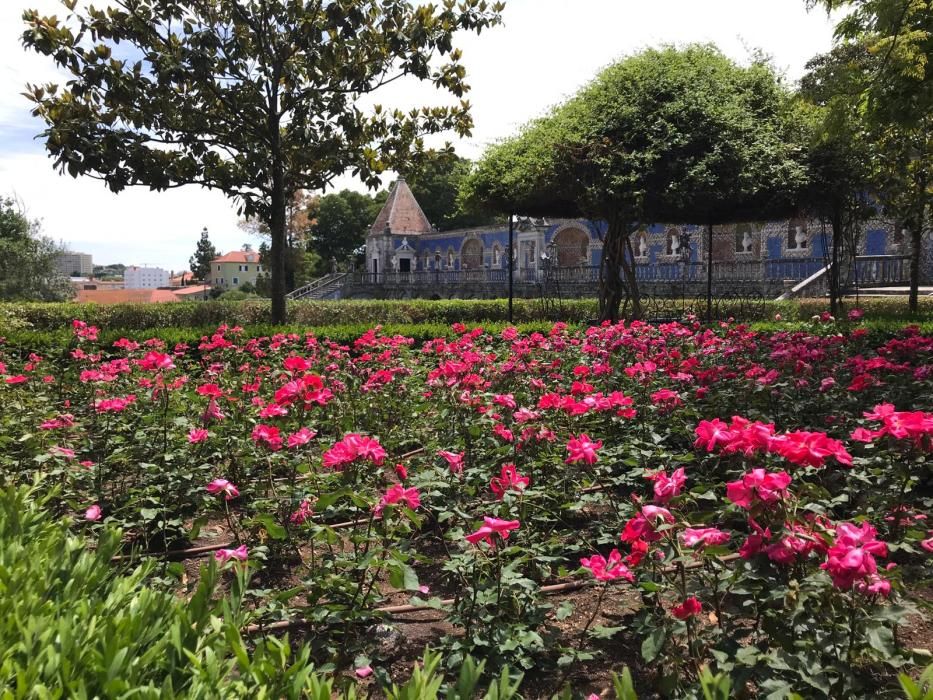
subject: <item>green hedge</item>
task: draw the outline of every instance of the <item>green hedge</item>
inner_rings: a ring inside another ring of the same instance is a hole
[[[106,348],[121,337],[130,337],[138,342],[156,337],[162,340],[170,347],[183,342],[195,347],[204,336],[208,336],[215,331],[214,325],[199,328],[171,327],[146,328],[141,330],[104,328],[99,335],[99,344]],[[71,342],[72,332],[68,327],[52,330],[13,329],[6,332],[2,337],[3,345],[23,353],[34,352],[49,354],[59,352]],[[419,342],[454,334],[450,323],[397,324],[381,324],[381,335],[403,335]],[[330,340],[348,346],[374,326],[372,322],[314,327],[313,331],[318,338]],[[274,326],[266,324],[244,326],[240,338],[253,338],[292,333],[303,335],[312,330],[305,326]],[[552,322],[539,321],[515,324],[522,333],[546,332],[553,326]],[[498,333],[509,324],[499,321],[466,324],[471,327],[478,325],[491,332]]]
[[[232,325],[257,325],[268,321],[270,310],[268,301],[203,301],[165,304],[129,304],[103,305],[68,303],[28,303],[0,305],[0,330],[23,325],[37,330],[64,328],[76,317],[101,328],[142,329],[161,327],[205,327],[228,323]],[[505,321],[507,317],[507,302],[503,300],[397,301],[347,301],[334,302],[304,301],[288,303],[289,324],[317,327],[358,323],[364,324],[385,323],[406,324],[472,322],[487,320]],[[544,320],[548,313],[540,300],[514,300],[515,322]],[[596,317],[597,311],[596,300],[573,300],[564,303],[564,314],[570,322]]]
[[[66,328],[77,317],[103,329],[121,329],[125,332],[157,328],[190,328],[198,330],[226,323],[245,326],[260,326],[268,321],[270,304],[266,301],[204,301],[164,304],[131,304],[103,305],[68,303],[17,303],[0,304],[0,335],[19,329],[50,330]],[[332,302],[308,301],[291,302],[288,307],[289,323],[302,328],[359,324],[435,324],[503,322],[507,319],[507,300],[390,301],[362,300]],[[785,320],[806,320],[828,308],[826,299],[806,299],[786,302],[767,301],[760,311],[760,318],[747,320],[768,320],[779,312]],[[859,304],[870,318],[908,319],[906,297],[861,299]],[[515,299],[514,318],[517,323],[544,321],[554,318],[555,312],[540,300]],[[563,321],[580,324],[598,316],[598,306],[594,299],[563,300],[560,315]],[[933,297],[922,297],[921,302],[921,318],[933,318]]]

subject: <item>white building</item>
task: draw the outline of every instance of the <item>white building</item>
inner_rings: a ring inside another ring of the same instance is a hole
[[[65,277],[92,277],[94,268],[92,256],[84,253],[68,251],[64,251],[57,256],[56,263],[58,269]]]
[[[162,287],[168,287],[170,284],[170,273],[161,268],[134,266],[128,266],[124,272],[124,289],[152,289]]]

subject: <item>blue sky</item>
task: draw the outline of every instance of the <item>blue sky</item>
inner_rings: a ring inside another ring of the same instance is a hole
[[[507,0],[505,26],[460,40],[472,90],[467,96],[473,105],[474,137],[454,143],[459,154],[478,158],[486,144],[514,133],[519,126],[570,95],[606,64],[646,46],[709,40],[738,61],[746,60],[751,49],[763,48],[792,81],[800,76],[807,58],[831,48],[833,23],[822,11],[806,12],[803,0],[547,0]],[[97,180],[57,175],[36,136],[43,124],[29,114],[29,104],[21,95],[25,82],[42,83],[59,79],[50,60],[23,52],[20,41],[22,12],[26,7],[61,16],[67,13],[58,0],[1,0],[0,5],[0,195],[20,197],[32,217],[42,219],[45,233],[66,243],[72,249],[93,254],[96,263],[155,264],[171,270],[185,269],[202,227],[207,227],[216,246],[226,252],[246,242],[258,243],[238,228],[233,204],[222,195],[193,186],[158,194],[138,187],[113,195]],[[429,86],[399,81],[378,94],[378,103],[405,109],[444,101]],[[364,188],[350,177],[339,178],[337,187]]]

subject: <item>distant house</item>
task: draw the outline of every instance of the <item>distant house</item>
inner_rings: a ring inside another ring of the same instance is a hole
[[[124,287],[127,289],[153,289],[162,287],[166,287],[170,285],[170,273],[162,268],[152,267],[142,267],[133,265],[126,268],[124,272]]]
[[[226,290],[238,289],[246,283],[255,284],[262,270],[259,252],[247,250],[241,250],[228,253],[212,260],[210,266],[210,272],[206,281],[211,287]]]

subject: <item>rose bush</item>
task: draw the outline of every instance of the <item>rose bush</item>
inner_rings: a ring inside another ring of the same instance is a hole
[[[770,694],[794,690],[809,696],[868,696],[917,660],[899,639],[913,609],[911,584],[929,564],[930,456],[933,445],[933,339],[910,327],[883,339],[846,323],[836,333],[795,331],[754,332],[738,324],[621,324],[577,329],[558,322],[548,332],[523,334],[510,327],[496,335],[455,323],[451,334],[421,343],[372,329],[345,346],[307,333],[244,339],[237,328],[224,326],[191,345],[125,338],[102,344],[98,328],[76,320],[70,344],[50,354],[0,346],[0,472],[7,483],[31,484],[40,473],[52,507],[91,546],[108,527],[122,528],[124,556],[165,555],[200,541],[205,526],[220,533],[216,557],[229,573],[247,565],[259,584],[250,600],[253,618],[263,624],[289,619],[309,630],[314,660],[341,669],[372,668],[378,678],[398,651],[375,643],[371,630],[388,620],[380,606],[411,602],[444,610],[454,630],[443,639],[451,666],[473,654],[495,665],[554,667],[559,681],[578,663],[613,663],[616,645],[636,645],[654,683],[668,693],[688,693],[707,667]],[[598,585],[597,601],[580,617],[578,599],[551,599],[554,585],[570,581]],[[597,623],[611,587],[626,596],[633,611],[609,626]],[[181,567],[164,565],[155,584],[168,586]]]

